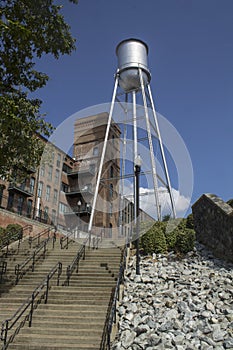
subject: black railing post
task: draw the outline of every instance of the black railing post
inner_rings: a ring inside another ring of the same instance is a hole
[[[7,319],[6,321],[2,323],[2,331],[1,340],[3,340],[3,345],[4,343],[3,349],[6,349],[7,338],[8,332],[9,321]]]
[[[71,272],[70,269],[70,265],[68,265],[66,275],[67,273],[67,284],[69,287],[70,276]]]
[[[49,241],[45,241],[44,245],[43,258],[44,260],[45,258],[46,249],[47,243]]]
[[[33,253],[32,266],[32,272],[34,272],[35,260],[35,252]]]
[[[19,265],[18,263],[15,267],[16,281],[15,283],[17,284],[19,280]]]
[[[28,242],[29,240],[29,246],[31,249],[32,243],[32,237],[30,235]]]
[[[31,298],[31,307],[29,317],[29,327],[31,327],[32,323],[32,319],[34,307],[34,304],[35,296],[33,291]]]
[[[59,286],[60,282],[60,278],[62,271],[62,264],[60,261],[58,264],[58,273],[57,282],[57,286]]]
[[[83,245],[83,260],[85,260],[86,252],[86,247],[87,246]]]
[[[46,289],[45,300],[45,304],[47,304],[48,298],[49,285],[49,281],[50,281],[49,275],[47,276],[46,285]]]
[[[56,239],[56,230],[53,235],[53,248],[54,250]]]

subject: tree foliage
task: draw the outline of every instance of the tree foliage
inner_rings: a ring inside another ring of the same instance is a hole
[[[19,168],[23,173],[27,167],[35,168],[38,164],[43,149],[41,141],[36,137],[36,133],[41,134],[48,137],[53,129],[52,125],[46,122],[43,115],[40,114],[41,101],[37,99],[29,97],[29,95],[46,84],[48,77],[44,72],[40,72],[35,69],[35,60],[42,57],[45,54],[51,54],[57,59],[64,54],[70,54],[75,48],[75,40],[71,35],[69,27],[60,11],[62,6],[56,5],[53,0],[1,0],[0,7],[0,127],[1,131],[0,138],[0,169],[1,175],[8,176],[12,173],[12,169]],[[69,1],[77,4],[78,0],[69,0]]]

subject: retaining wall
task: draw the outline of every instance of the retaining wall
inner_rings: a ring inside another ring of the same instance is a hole
[[[198,200],[192,207],[193,216],[194,222],[194,226],[196,233],[197,240],[212,250],[215,255],[220,258],[233,262],[233,208],[216,195],[212,194],[203,194]]]

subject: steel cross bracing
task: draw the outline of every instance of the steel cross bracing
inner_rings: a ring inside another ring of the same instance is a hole
[[[96,208],[96,204],[100,185],[103,181],[102,174],[107,144],[109,137],[110,128],[113,117],[114,107],[115,103],[119,103],[124,113],[125,118],[119,119],[118,123],[123,125],[123,139],[119,139],[123,146],[120,177],[113,177],[121,180],[121,195],[124,191],[124,186],[123,179],[129,177],[133,177],[133,174],[125,174],[126,143],[130,142],[133,143],[133,162],[138,155],[138,142],[144,140],[148,140],[151,166],[151,171],[142,171],[141,175],[152,173],[157,219],[161,221],[161,207],[158,188],[158,180],[165,186],[170,198],[172,215],[174,219],[176,216],[175,204],[167,165],[160,131],[151,91],[150,84],[144,85],[142,74],[142,70],[139,64],[138,69],[138,73],[140,80],[140,88],[130,91],[122,93],[117,91],[119,87],[119,68],[115,76],[115,83],[112,98],[105,135],[96,183],[88,229],[89,233],[92,230],[93,220]],[[153,130],[154,134],[158,140],[161,154],[165,177],[165,182],[157,173],[153,143],[151,130]],[[137,121],[145,121],[146,125],[147,137],[138,137],[138,126]],[[144,115],[137,116],[137,103],[136,99],[139,94],[142,96]],[[127,123],[132,123],[132,128],[133,140],[127,140]],[[132,106],[132,117],[129,113],[129,96],[131,96]],[[150,121],[148,109],[152,110],[153,119],[153,123]],[[125,96],[125,102],[121,102],[118,97],[121,96]],[[120,209],[121,211],[122,204],[120,200]],[[134,194],[135,192],[135,181],[134,183]],[[122,219],[120,214],[120,224]]]

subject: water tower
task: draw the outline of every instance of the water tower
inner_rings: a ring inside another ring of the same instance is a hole
[[[162,140],[157,116],[150,86],[151,74],[148,65],[148,45],[141,40],[130,38],[119,43],[116,48],[116,53],[118,61],[118,67],[115,76],[115,81],[112,98],[106,130],[105,138],[102,151],[92,207],[92,211],[89,224],[89,231],[91,231],[101,177],[109,134],[110,126],[112,122],[113,114],[115,103],[123,101],[132,105],[132,128],[133,140],[132,156],[133,162],[140,156],[138,151],[140,140],[138,129],[138,124],[139,116],[145,123],[145,129],[147,133],[148,151],[151,166],[150,168],[153,180],[153,187],[155,199],[155,209],[157,220],[161,220],[161,209],[158,181],[161,181],[169,196],[171,211],[171,216],[175,218],[176,214],[174,201],[170,179]],[[159,176],[157,170],[155,153],[153,143],[152,127],[155,132],[157,140],[164,173],[164,180]],[[143,115],[137,116],[137,106],[140,100],[143,111]],[[122,177],[124,177],[124,158],[122,164]],[[150,119],[152,114],[153,123]]]

